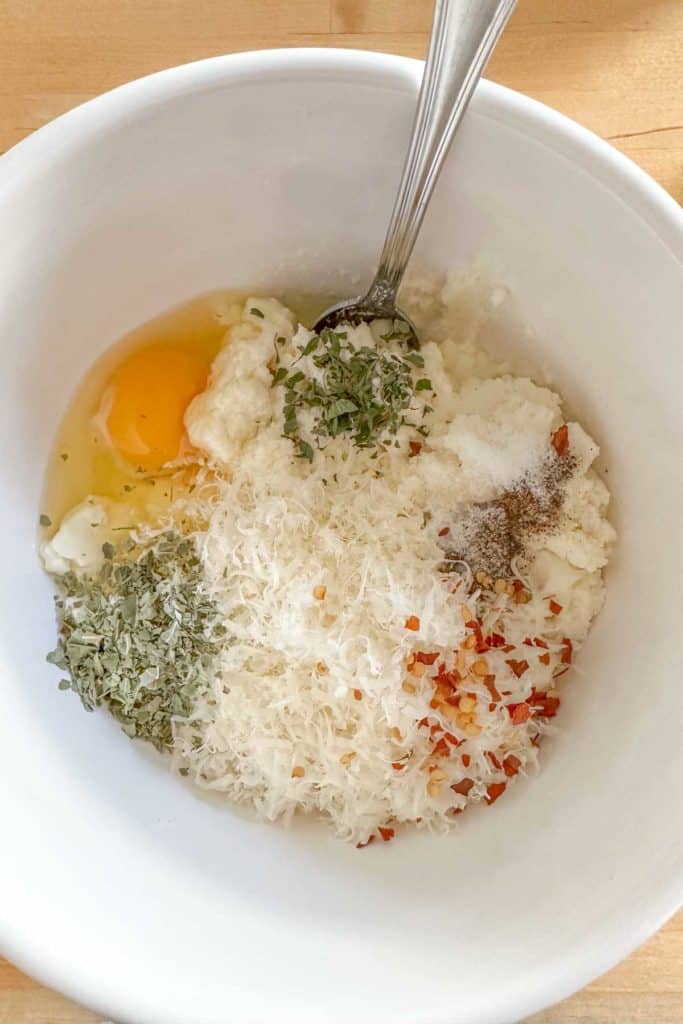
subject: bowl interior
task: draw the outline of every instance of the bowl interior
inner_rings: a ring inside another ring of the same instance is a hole
[[[438,185],[415,260],[442,269],[476,264],[510,286],[530,330],[525,342],[602,445],[620,541],[609,575],[608,602],[580,659],[555,738],[544,746],[542,775],[519,784],[494,808],[468,814],[459,833],[445,839],[417,836],[360,852],[336,842],[318,827],[263,827],[179,784],[159,761],[132,745],[104,715],[86,716],[76,701],[57,692],[55,675],[43,660],[55,633],[49,587],[36,562],[35,529],[47,449],[75,384],[95,357],[125,331],[201,291],[226,286],[270,293],[298,290],[351,294],[368,276],[382,240],[414,108],[420,65],[397,58],[314,52],[230,57],[167,73],[118,91],[56,122],[0,161],[0,339],[5,367],[0,384],[2,531],[7,541],[0,606],[3,871],[0,877],[1,939],[9,955],[53,984],[123,1020],[180,1024],[260,1021],[507,1022],[563,996],[627,952],[672,910],[680,893],[682,817],[674,799],[681,773],[679,607],[681,461],[680,348],[682,232],[675,210],[644,177],[564,121],[487,83],[480,87]]]

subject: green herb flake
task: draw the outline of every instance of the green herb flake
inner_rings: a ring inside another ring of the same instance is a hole
[[[304,441],[298,441],[298,449],[297,456],[310,462],[312,462],[314,455],[314,451],[311,445]]]
[[[320,342],[320,339],[318,335],[314,335],[305,346],[300,349],[301,357],[305,357],[313,353],[317,348]]]
[[[249,311],[250,314],[259,318],[264,319],[264,313],[260,309],[256,307],[252,307]]]
[[[52,526],[52,521],[50,517],[44,513],[40,513],[39,520],[40,526],[46,528]]]
[[[415,390],[419,392],[419,391],[428,390],[433,391],[432,381],[426,378],[421,378],[416,382],[415,386]]]

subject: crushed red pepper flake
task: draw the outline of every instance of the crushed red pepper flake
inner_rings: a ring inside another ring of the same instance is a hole
[[[502,795],[506,788],[507,784],[508,783],[503,782],[499,783],[493,783],[487,786],[486,797],[487,803],[490,805],[494,803]]]
[[[387,842],[394,838],[395,834],[395,830],[392,828],[378,826],[378,830],[384,842]]]
[[[419,442],[414,440],[410,440],[409,443],[410,452],[410,456],[418,456],[422,449],[422,444]]]
[[[519,678],[526,672],[529,667],[528,661],[524,660],[506,659],[506,663],[511,669],[515,675]]]
[[[455,689],[460,679],[458,672],[449,672],[441,671],[441,665],[440,670],[433,680],[437,687],[441,686],[450,689]]]
[[[501,699],[501,695],[495,685],[495,675],[489,674],[483,678],[483,684],[487,689],[493,702],[499,702]]]
[[[543,694],[534,700],[533,707],[539,717],[551,718],[556,716],[560,706],[560,698],[552,697]]]
[[[549,610],[553,615],[557,615],[563,610],[563,606],[561,605],[553,599],[549,599]]]
[[[550,664],[550,655],[548,651],[546,653],[539,655],[539,662],[547,666]]]
[[[416,615],[411,615],[406,619],[405,624],[405,628],[412,631],[419,631],[420,627],[420,620]]]
[[[508,709],[512,722],[517,725],[524,724],[530,718],[531,712],[528,704],[524,703],[508,705]]]
[[[500,771],[501,767],[501,763],[494,753],[490,751],[486,751],[486,755],[495,769]]]
[[[433,653],[417,652],[414,657],[414,660],[427,666],[431,666],[435,663],[439,656],[438,652]]]
[[[551,440],[552,445],[559,457],[563,457],[567,453],[569,445],[568,430],[567,424],[562,424],[553,434]]]
[[[461,758],[464,767],[467,768],[470,766],[471,760],[471,756],[468,754],[463,754]]]
[[[446,527],[443,528],[438,532],[438,536],[441,537],[447,536],[450,532],[450,528],[446,526]]]
[[[466,797],[474,785],[474,780],[468,778],[464,778],[458,783],[451,785],[451,789],[458,794]]]
[[[517,774],[521,765],[521,760],[512,754],[508,754],[503,761],[503,769],[507,777],[510,778]]]
[[[446,737],[441,737],[435,745],[431,754],[436,757],[448,757],[450,754],[450,750],[445,738]]]
[[[370,845],[376,838],[375,834],[371,834],[365,842],[360,842],[356,844],[356,849],[362,849]]]

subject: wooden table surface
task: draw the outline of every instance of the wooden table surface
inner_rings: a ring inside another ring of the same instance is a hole
[[[230,51],[283,46],[337,46],[381,50],[422,57],[425,51],[433,0],[0,0],[0,152],[73,105],[123,82],[172,65]],[[641,165],[681,202],[683,195],[683,0],[522,0],[488,69],[489,77],[546,102],[595,131]],[[626,962],[561,1005],[533,1017],[533,1024],[679,1024],[683,1021],[683,912]],[[0,1024],[95,1024],[100,1018],[39,986],[0,958]]]

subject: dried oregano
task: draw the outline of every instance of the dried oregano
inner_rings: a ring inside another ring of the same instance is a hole
[[[214,659],[225,642],[227,632],[213,600],[205,592],[201,563],[193,540],[168,531],[141,549],[129,541],[123,548],[107,544],[103,546],[104,563],[94,576],[86,577],[70,572],[56,578],[58,593],[55,599],[59,629],[59,644],[47,659],[69,673],[59,687],[77,692],[88,711],[104,703],[128,735],[148,740],[161,751],[172,746],[172,716],[190,717],[197,695],[208,686],[214,674]]]

